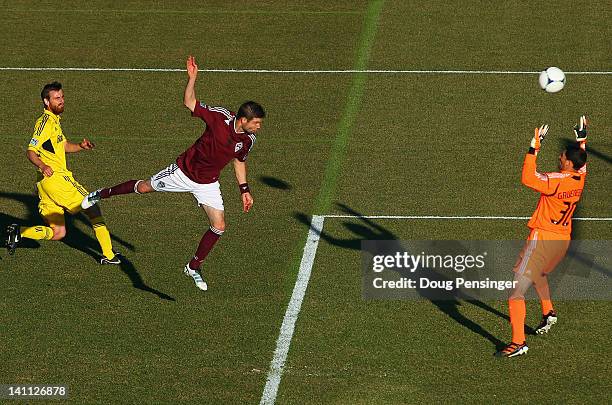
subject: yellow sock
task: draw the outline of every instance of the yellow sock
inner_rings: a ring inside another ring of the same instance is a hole
[[[49,227],[45,226],[34,226],[32,227],[21,227],[20,229],[21,237],[30,239],[39,240],[51,240],[54,234],[53,229]]]
[[[110,259],[114,257],[114,253],[112,248],[112,244],[109,232],[102,217],[99,217],[91,219],[92,226],[96,237],[101,247],[103,254],[106,258]]]

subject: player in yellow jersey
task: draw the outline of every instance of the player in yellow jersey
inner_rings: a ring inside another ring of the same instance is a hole
[[[524,295],[533,284],[540,300],[543,318],[536,330],[536,334],[545,334],[557,321],[557,315],[551,302],[547,276],[564,257],[570,244],[573,213],[580,198],[585,184],[587,155],[586,151],[587,123],[586,117],[582,116],[574,129],[577,144],[568,147],[560,154],[559,161],[560,171],[551,173],[538,173],[536,165],[536,158],[548,129],[547,125],[537,128],[528,153],[525,157],[522,172],[522,183],[541,194],[537,207],[528,224],[531,231],[527,241],[520,254],[514,268],[516,286],[509,299],[509,310],[512,329],[512,342],[495,355],[499,357],[512,357],[524,354],[529,350],[525,340],[525,322],[526,310]]]
[[[13,254],[15,249],[22,238],[41,240],[61,240],[66,234],[64,213],[77,214],[81,209],[80,202],[89,192],[76,181],[66,165],[66,153],[73,153],[94,148],[94,144],[85,138],[77,144],[68,141],[62,130],[60,122],[64,107],[64,95],[61,83],[53,82],[44,86],[41,95],[44,106],[44,112],[36,122],[34,132],[27,149],[27,159],[39,169],[39,180],[36,184],[40,200],[39,211],[48,226],[20,227],[16,224],[9,225],[6,231],[7,237],[6,244],[9,254]],[[84,211],[92,224],[95,235],[101,247],[103,256],[100,260],[100,264],[121,264],[120,258],[113,250],[109,232],[102,216],[99,206],[94,206]]]

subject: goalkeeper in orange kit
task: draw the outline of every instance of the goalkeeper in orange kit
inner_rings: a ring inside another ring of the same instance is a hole
[[[509,299],[509,310],[512,329],[512,342],[495,354],[499,357],[512,357],[524,354],[529,350],[525,340],[525,323],[526,309],[524,295],[533,284],[540,300],[543,318],[536,330],[536,334],[545,334],[557,321],[557,315],[553,307],[549,291],[547,276],[565,256],[571,240],[572,217],[582,193],[585,182],[587,153],[586,152],[587,124],[586,116],[582,116],[574,129],[577,143],[566,148],[559,157],[559,172],[539,173],[536,166],[536,158],[548,129],[548,124],[536,129],[528,152],[525,157],[522,172],[522,183],[541,194],[537,207],[528,224],[531,231],[514,267],[516,286]]]

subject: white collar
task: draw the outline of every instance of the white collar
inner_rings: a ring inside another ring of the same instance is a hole
[[[244,131],[238,132],[236,129],[236,118],[235,116],[233,120],[234,122],[234,126],[233,124],[234,131],[235,133],[239,134],[243,134],[246,132]]]

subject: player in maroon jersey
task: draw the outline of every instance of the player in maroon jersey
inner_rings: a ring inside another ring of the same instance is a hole
[[[256,102],[250,101],[243,103],[235,114],[221,107],[211,107],[196,99],[195,89],[198,67],[193,56],[189,56],[187,60],[188,81],[184,92],[184,105],[192,112],[192,116],[201,118],[206,124],[206,128],[202,136],[170,165],[148,179],[140,180],[130,180],[117,185],[90,193],[81,204],[83,208],[89,208],[101,200],[117,195],[133,193],[141,194],[157,191],[192,193],[208,217],[211,226],[203,236],[194,256],[184,269],[184,273],[192,278],[199,289],[206,290],[208,286],[199,273],[203,261],[225,230],[224,208],[218,180],[221,170],[232,160],[243,203],[243,211],[248,212],[254,203],[247,181],[246,159],[256,140],[255,134],[261,127],[265,114],[263,107]]]

